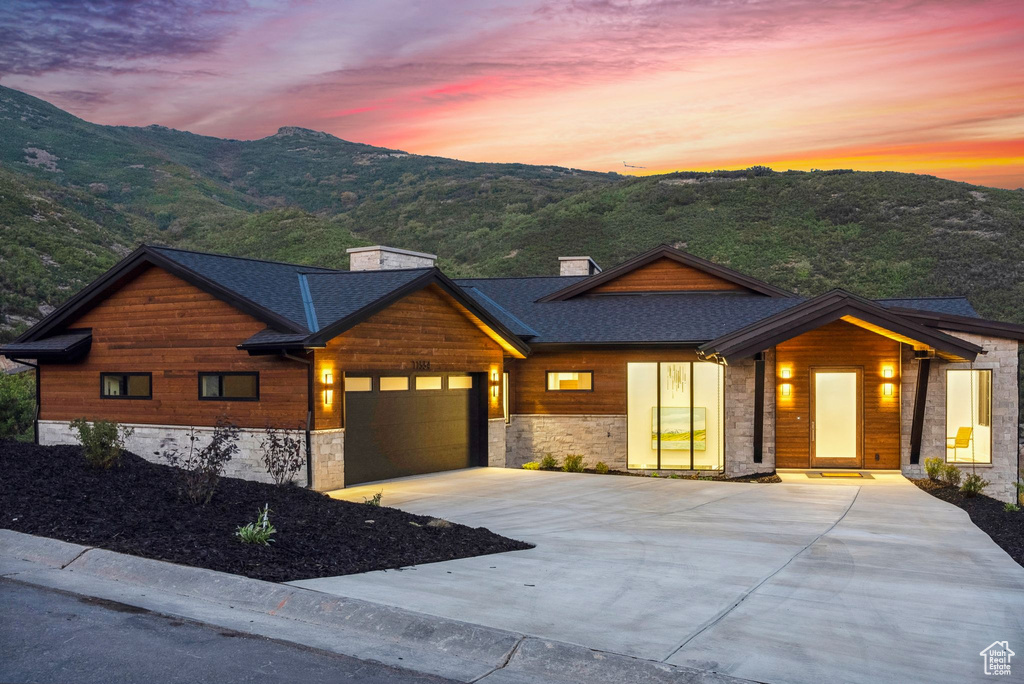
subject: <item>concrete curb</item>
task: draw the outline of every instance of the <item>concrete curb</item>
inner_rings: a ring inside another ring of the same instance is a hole
[[[487,682],[491,684],[519,684],[545,682],[560,684],[618,684],[628,682],[722,684],[741,680],[689,668],[598,652],[581,646],[545,640],[496,629],[285,585],[128,555],[0,529],[0,572],[10,579],[80,595],[114,601],[164,614],[464,682]]]

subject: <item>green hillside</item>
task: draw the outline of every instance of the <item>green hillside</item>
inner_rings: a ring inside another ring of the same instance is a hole
[[[966,294],[985,316],[1024,321],[1024,191],[1008,191],[907,174],[829,171],[776,173],[760,167],[741,172],[683,173],[636,178],[555,167],[468,163],[351,143],[323,133],[290,127],[257,141],[222,140],[154,126],[138,128],[93,125],[18,91],[0,87],[0,284],[0,340],[8,338],[104,270],[141,241],[331,266],[345,266],[347,246],[378,243],[438,253],[443,268],[456,275],[525,275],[555,273],[559,254],[589,254],[606,267],[663,241],[803,293],[814,294],[839,286],[870,296]]]

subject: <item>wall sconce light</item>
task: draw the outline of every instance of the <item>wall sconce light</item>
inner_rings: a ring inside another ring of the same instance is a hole
[[[792,387],[790,383],[785,383],[781,385],[781,393],[783,397],[790,397],[791,395]]]
[[[792,373],[791,369],[787,368],[783,368],[781,371],[781,377],[784,379],[790,379],[792,374]]]
[[[887,366],[883,368],[883,377],[888,379],[894,377],[894,368]]]
[[[889,397],[893,396],[894,391],[894,387],[893,383],[887,383],[889,382],[883,384],[883,394]]]
[[[323,373],[323,383],[325,387],[323,395],[324,406],[331,406],[333,402],[333,374],[330,370]]]
[[[499,394],[499,386],[500,388],[499,378],[497,370],[491,370],[490,386],[491,384],[492,397],[497,398]]]

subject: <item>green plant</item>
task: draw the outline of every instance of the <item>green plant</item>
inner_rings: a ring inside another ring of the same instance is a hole
[[[584,472],[584,456],[581,454],[569,454],[565,456],[562,468],[563,472],[574,472],[579,473]]]
[[[1010,513],[1015,513],[1020,511],[1020,506],[1014,503],[1010,502],[1006,502],[1004,505],[1004,511]]]
[[[540,463],[536,461],[531,461],[523,464],[521,469],[532,470],[540,470]]]
[[[555,470],[559,469],[559,464],[557,459],[552,454],[548,453],[541,458],[539,465],[539,469],[544,470]]]
[[[16,439],[29,442],[32,438],[32,428],[35,415],[36,402],[35,397],[35,382],[33,373],[25,372],[7,375],[0,371],[0,439]]]
[[[383,491],[381,490],[368,499],[364,496],[364,504],[374,507],[380,507],[382,499]]]
[[[223,419],[219,419],[209,443],[204,448],[197,448],[196,443],[198,439],[194,426],[189,429],[188,449],[182,449],[173,439],[165,439],[161,444],[162,452],[157,452],[179,473],[179,492],[193,504],[204,505],[211,500],[224,467],[239,450],[238,444],[239,428],[233,424]]]
[[[135,431],[131,428],[121,426],[115,422],[98,420],[91,423],[82,417],[70,422],[70,427],[78,433],[79,440],[83,447],[83,453],[88,463],[93,467],[103,469],[108,469],[118,464],[124,449],[124,443]]]
[[[649,476],[655,478],[661,477],[661,475],[656,471],[652,471]]]
[[[263,453],[263,461],[267,471],[278,485],[294,482],[295,477],[302,467],[305,461],[302,452],[302,443],[297,434],[287,430],[267,426],[265,430],[266,437],[261,441],[260,447]]]
[[[595,472],[598,474],[607,474],[609,471],[609,466],[602,461],[598,461],[595,465]]]
[[[925,471],[928,478],[934,481],[938,481],[941,476],[944,464],[941,458],[926,458],[924,462]]]
[[[257,520],[244,526],[239,526],[236,531],[236,536],[244,543],[266,545],[275,540],[270,537],[276,533],[276,529],[270,524],[269,517],[269,504],[266,504],[262,510],[258,512]]]
[[[983,479],[979,474],[972,473],[965,478],[960,490],[963,495],[967,497],[973,497],[981,493],[986,486],[990,484],[987,480]]]
[[[1018,500],[1020,505],[1024,506],[1024,468],[1020,472],[1020,480],[1014,483],[1017,492]]]
[[[962,473],[955,465],[949,464],[944,464],[941,471],[940,480],[948,486],[955,487],[959,486],[962,477]]]

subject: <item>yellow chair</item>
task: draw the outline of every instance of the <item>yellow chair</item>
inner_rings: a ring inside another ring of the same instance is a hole
[[[973,437],[973,428],[969,427],[959,427],[955,437],[947,437],[947,450],[953,449],[954,453],[953,461],[957,462],[957,450],[970,448]]]

